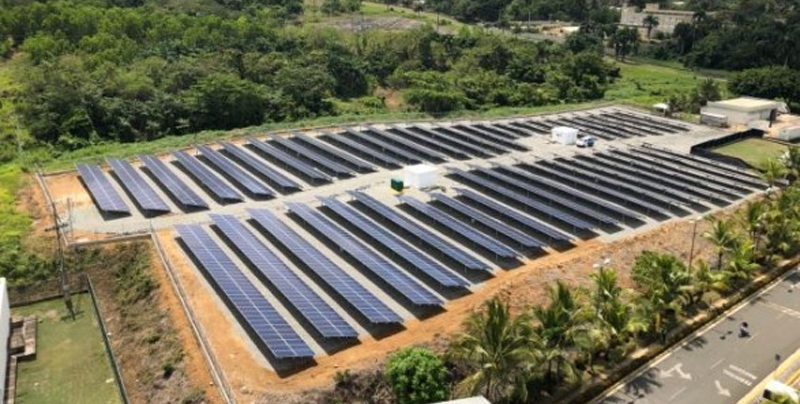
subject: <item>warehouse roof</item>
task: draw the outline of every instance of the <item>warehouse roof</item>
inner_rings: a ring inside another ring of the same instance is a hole
[[[748,97],[741,97],[739,98],[715,102],[708,102],[707,106],[731,110],[746,112],[750,112],[764,110],[779,109],[783,104],[780,102],[771,100]]]

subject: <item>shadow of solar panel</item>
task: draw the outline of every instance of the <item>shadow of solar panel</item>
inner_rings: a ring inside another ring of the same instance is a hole
[[[262,228],[274,237],[299,260],[303,262],[313,273],[366,318],[372,324],[401,323],[403,319],[368,290],[304,239],[296,233],[271,212],[267,210],[247,209],[248,213]]]
[[[463,249],[456,247],[445,241],[438,236],[423,227],[417,225],[387,206],[368,195],[364,193],[351,191],[349,194],[373,212],[394,225],[399,227],[413,235],[426,244],[459,263],[468,269],[475,270],[489,270],[488,265],[466,253]]]
[[[82,179],[95,201],[98,207],[102,211],[112,213],[130,213],[130,209],[113,187],[101,168],[95,165],[79,164],[75,165]]]
[[[416,268],[429,276],[441,285],[448,287],[461,287],[469,285],[468,281],[453,273],[437,262],[422,254],[404,241],[387,230],[375,224],[357,211],[346,204],[334,198],[317,198],[326,206],[349,223],[367,234],[375,241],[393,252],[398,256],[412,264]]]
[[[168,206],[145,181],[142,177],[127,161],[119,159],[109,158],[106,160],[121,183],[130,193],[141,208],[148,211],[157,212],[170,212],[171,210]]]
[[[210,216],[214,223],[246,258],[286,299],[323,337],[330,338],[342,337],[351,338],[357,337],[357,332],[331,307],[296,274],[279,259],[267,246],[262,243],[243,225],[234,216],[226,215],[211,214]]]
[[[207,203],[184,183],[176,174],[171,171],[163,161],[151,155],[140,154],[138,157],[145,165],[152,175],[153,178],[161,184],[166,192],[170,193],[176,200],[185,206],[189,207],[208,208]]]
[[[218,198],[224,200],[239,201],[243,200],[242,196],[230,186],[224,182],[212,172],[193,157],[183,151],[178,151],[171,153],[183,167],[197,180],[207,189]]]
[[[434,305],[440,305],[444,302],[434,294],[426,289],[411,277],[381,256],[367,248],[353,236],[333,223],[323,215],[308,206],[297,203],[287,203],[287,207],[315,229],[322,235],[340,248],[340,251],[345,252],[382,280],[389,286],[405,297],[414,304],[419,306]]]
[[[253,195],[264,197],[270,197],[275,195],[272,191],[258,180],[242,169],[217,151],[207,146],[195,146],[201,152],[203,157],[219,170],[227,175],[236,183]]]
[[[200,225],[176,225],[176,229],[181,239],[209,276],[212,281],[221,292],[244,323],[259,339],[275,358],[281,359],[300,358],[312,358],[315,354],[272,305],[235,265],[235,264],[206,232]]]
[[[519,253],[496,240],[479,232],[449,216],[441,214],[441,212],[420,201],[408,196],[400,195],[398,199],[420,213],[426,216],[431,220],[438,223],[461,236],[503,258],[515,258],[521,255]]]

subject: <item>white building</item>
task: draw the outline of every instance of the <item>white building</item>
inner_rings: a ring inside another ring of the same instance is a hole
[[[753,122],[769,120],[773,111],[781,110],[784,106],[783,102],[747,97],[742,97],[723,101],[708,102],[706,106],[701,109],[701,122],[704,115],[714,117],[725,116],[728,125],[746,125]]]
[[[648,16],[653,16],[657,18],[660,24],[652,29],[651,35],[660,32],[672,34],[676,26],[680,23],[691,23],[694,15],[692,11],[675,10],[661,9],[659,3],[648,3],[643,10],[639,11],[636,7],[627,6],[622,8],[620,21],[620,25],[624,26],[637,28],[642,36],[646,36],[647,32],[643,22],[644,18]]]

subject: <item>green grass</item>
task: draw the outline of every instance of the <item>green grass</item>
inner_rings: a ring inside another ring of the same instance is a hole
[[[412,9],[394,5],[389,8],[384,4],[372,2],[363,2],[359,14],[365,17],[401,17],[416,20],[436,26],[437,22],[437,13],[423,12],[415,13]],[[306,23],[324,23],[334,19],[348,18],[351,16],[344,14],[330,17],[321,13],[319,6],[323,0],[305,0],[306,10],[304,18]],[[451,27],[456,31],[466,25],[443,14],[439,14],[438,21],[441,26]]]
[[[723,146],[714,150],[716,152],[725,155],[738,158],[753,166],[758,168],[763,167],[769,160],[778,158],[784,154],[787,150],[787,146],[761,139],[745,139],[745,140]]]
[[[16,195],[18,191],[26,182],[21,170],[19,166],[15,164],[0,165],[0,249],[6,243],[11,242],[18,243],[20,238],[27,234],[30,224],[30,218],[16,209]]]
[[[696,74],[690,71],[674,67],[631,62],[622,63],[618,62],[622,78],[612,85],[605,95],[605,100],[624,103],[649,109],[655,103],[665,102],[669,96],[677,94],[684,94],[697,87],[699,83],[706,79],[706,76]]]
[[[14,315],[37,315],[40,320],[38,327],[37,358],[29,362],[20,362],[18,371],[17,390],[17,403],[22,404],[116,404],[120,402],[109,361],[104,349],[97,320],[93,314],[90,298],[87,294],[75,295],[75,301],[81,311],[75,322],[68,317],[63,301],[58,299],[12,309]]]

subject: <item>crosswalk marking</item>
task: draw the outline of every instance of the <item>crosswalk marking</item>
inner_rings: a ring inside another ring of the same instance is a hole
[[[793,317],[796,319],[800,319],[800,311],[795,310],[791,308],[775,303],[770,302],[764,302],[763,304],[768,307]]]

